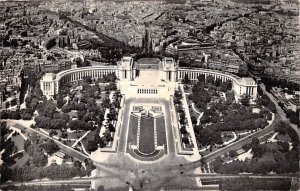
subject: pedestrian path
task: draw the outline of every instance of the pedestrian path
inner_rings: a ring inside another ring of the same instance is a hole
[[[90,155],[86,150],[82,142],[80,141],[82,150],[87,156],[91,156]]]
[[[193,102],[192,104],[192,108],[195,112],[199,114],[199,115],[197,119],[197,125],[200,125],[200,121],[204,113],[205,112],[200,112],[195,108],[195,104]]]
[[[188,123],[186,130],[188,131],[191,137],[192,142],[194,146],[193,151],[194,154],[193,155],[194,157],[192,158],[198,158],[200,159],[201,157],[198,150],[197,142],[196,140],[194,131],[189,110],[187,102],[186,94],[185,93],[181,94],[183,95],[182,99],[183,107],[185,111],[186,116]],[[184,92],[184,89],[182,84],[180,84],[181,91]]]
[[[85,137],[87,136],[87,134],[91,132],[90,130],[88,131],[78,139],[77,139],[73,145],[70,147],[74,148],[78,143],[79,142]]]
[[[237,136],[235,132],[232,132],[232,133],[234,137],[230,140],[223,143],[222,145],[230,145],[228,144],[232,143],[237,140],[238,137]]]
[[[8,127],[13,130],[13,131],[6,140],[8,140],[8,138],[9,138],[16,132],[17,132],[22,136],[25,141],[28,139],[27,136],[24,135],[21,131],[21,130],[15,127],[11,126]]]

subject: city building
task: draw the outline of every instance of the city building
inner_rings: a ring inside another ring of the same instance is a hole
[[[90,76],[94,80],[110,73],[115,73],[119,80],[118,85],[121,93],[128,95],[143,96],[153,96],[164,97],[173,95],[175,90],[178,86],[179,82],[187,75],[193,83],[197,80],[199,75],[203,74],[206,76],[212,76],[223,81],[232,80],[233,90],[237,98],[240,98],[244,95],[249,95],[252,99],[256,99],[257,95],[257,83],[251,78],[239,77],[231,73],[214,70],[194,68],[195,69],[179,67],[178,61],[176,61],[172,58],[167,57],[162,59],[155,58],[144,61],[137,60],[133,57],[123,57],[117,66],[96,66],[68,69],[70,70],[65,70],[56,74],[52,73],[46,73],[40,82],[41,91],[48,97],[52,97],[57,94],[59,89],[64,83],[75,82],[81,80],[86,76]]]

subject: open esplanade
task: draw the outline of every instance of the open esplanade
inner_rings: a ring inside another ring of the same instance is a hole
[[[119,90],[123,96],[113,143],[110,149],[100,148],[91,154],[90,157],[98,168],[94,176],[108,177],[111,175],[118,175],[119,179],[111,178],[106,178],[102,180],[100,185],[117,185],[121,187],[130,184],[138,187],[141,180],[146,181],[153,188],[161,188],[160,182],[167,181],[161,176],[172,174],[176,175],[183,170],[195,170],[202,171],[197,167],[201,158],[199,153],[187,103],[183,103],[187,119],[187,129],[192,148],[185,148],[179,131],[178,118],[173,102],[173,97],[175,90],[182,88],[181,82],[183,78],[188,77],[193,83],[197,80],[199,75],[210,76],[223,81],[231,80],[232,84],[232,88],[237,99],[244,95],[249,95],[251,99],[255,99],[257,94],[257,85],[252,78],[241,78],[232,74],[214,70],[190,68],[180,68],[177,61],[172,58],[143,58],[137,59],[133,57],[123,57],[116,66],[95,66],[69,69],[56,74],[50,73],[45,74],[40,83],[41,88],[44,94],[49,98],[53,97],[64,84],[77,82],[81,80],[86,76],[90,76],[93,79],[98,79],[110,73],[115,73],[118,79],[117,82]],[[201,185],[201,180],[197,177],[195,182],[184,182],[191,185]],[[99,181],[92,181],[92,187],[96,188],[100,183]]]

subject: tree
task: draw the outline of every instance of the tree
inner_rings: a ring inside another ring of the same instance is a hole
[[[251,145],[252,147],[255,146],[259,145],[260,143],[259,139],[257,137],[253,137],[252,140]]]
[[[52,102],[54,101],[48,100],[47,99],[46,103],[38,106],[39,107],[38,110],[39,114],[41,114],[43,116],[52,118],[54,113],[56,112],[56,105]]]
[[[289,124],[288,123],[281,121],[280,122],[276,124],[274,130],[280,134],[285,135],[287,132],[287,130],[289,127],[288,128]]]
[[[32,114],[28,113],[25,113],[21,115],[22,119],[25,120],[30,120],[32,118]]]
[[[289,151],[289,143],[284,141],[278,141],[277,143],[278,149],[279,151],[284,152],[284,153]]]
[[[290,122],[296,124],[300,124],[298,123],[300,122],[299,115],[295,114],[297,113],[293,111],[294,110],[289,109],[285,111],[286,115],[290,120]]]
[[[199,101],[196,105],[196,108],[200,109],[200,111],[204,111],[206,108],[206,103],[200,101],[200,103]]]
[[[232,158],[237,156],[239,154],[234,150],[230,150],[229,152],[229,156]]]
[[[11,169],[6,165],[0,165],[0,167],[1,177],[0,182],[3,183],[9,180],[11,180],[11,178],[13,174]]]
[[[115,82],[117,79],[115,72],[111,73],[110,72],[107,76],[109,82]]]
[[[53,38],[47,41],[45,46],[47,50],[48,50],[55,46],[56,44],[56,40],[57,39]]]
[[[108,128],[110,132],[115,132],[115,127],[111,124],[110,125],[109,123]]]
[[[58,134],[55,130],[51,130],[49,134],[50,137],[54,136],[52,135],[57,135]]]
[[[28,147],[31,145],[31,142],[28,138],[24,143],[24,150],[27,152]]]
[[[81,111],[87,110],[86,109],[86,105],[83,103],[81,102],[75,105],[76,109],[76,110]]]
[[[0,119],[8,119],[9,117],[9,113],[8,115],[7,111],[3,110],[4,111],[0,111]]]
[[[38,100],[39,101],[37,98],[33,98],[31,101],[30,106],[33,110],[35,110],[38,104]]]
[[[113,112],[111,112],[107,114],[107,119],[108,117],[109,121],[116,120],[117,118],[117,113]]]
[[[191,116],[192,125],[193,124],[197,124],[197,118],[195,116]]]
[[[212,126],[208,126],[205,128],[201,129],[198,136],[197,135],[197,139],[202,146],[218,144],[222,144],[222,139],[221,134],[220,132],[216,132]]]
[[[70,105],[63,105],[61,109],[61,111],[65,113],[69,113],[72,109],[72,106]]]
[[[48,161],[47,156],[45,156],[43,152],[39,152],[35,150],[32,155],[33,164],[34,164],[39,167],[45,166],[46,165]]]
[[[73,166],[78,169],[80,169],[82,166],[81,162],[77,160],[75,162],[74,160]]]
[[[253,173],[258,173],[262,174],[260,173],[266,174],[272,171],[273,168],[274,170],[275,161],[271,159],[266,159],[262,160],[258,160],[256,168],[253,168]]]
[[[210,102],[211,98],[207,90],[203,89],[200,91],[194,92],[193,95],[193,101],[196,105],[198,102],[202,102],[206,103]]]
[[[65,103],[65,101],[63,99],[63,95],[62,94],[58,94],[57,99],[57,106],[58,108],[62,108],[62,107]]]
[[[248,74],[248,69],[247,64],[241,64],[239,68],[239,71],[238,72],[239,76],[244,77],[242,76],[247,76]]]
[[[51,118],[49,117],[38,116],[36,117],[35,118],[36,126],[39,128],[44,128],[48,129],[51,128],[50,125],[51,122]]]
[[[186,127],[184,126],[183,125],[180,129],[181,134],[187,134]]]
[[[259,142],[259,139],[257,137],[253,137],[252,140],[251,144],[253,155],[253,157],[260,157],[265,153],[266,149],[265,145],[261,145]]]
[[[205,82],[205,75],[204,74],[200,74],[198,77],[198,81],[203,82]]]
[[[90,174],[92,171],[93,170],[96,168],[94,165],[92,160],[90,159],[85,159],[84,163],[85,161],[86,173],[89,177],[90,175]]]
[[[213,76],[212,75],[208,75],[206,78],[206,82],[212,84],[214,84],[214,80],[215,81]]]
[[[92,78],[89,76],[84,76],[83,79],[84,82],[88,84],[91,84],[92,82]]]
[[[70,122],[69,120],[68,126],[70,129],[75,130],[87,130],[88,126],[89,125],[85,122],[81,120],[71,120]]]
[[[221,157],[219,155],[215,160],[214,162],[213,160],[213,167],[214,171],[218,173],[220,169],[220,167],[221,167],[223,162]]]
[[[190,84],[190,80],[188,74],[185,74],[184,78],[182,79],[182,83],[185,84]]]
[[[227,91],[226,94],[226,100],[229,104],[233,102],[234,100],[234,95],[233,91]]]
[[[179,121],[181,125],[184,125],[186,121],[184,120],[186,119],[181,117]]]
[[[116,83],[112,82],[110,82],[109,85],[105,86],[105,90],[109,90],[113,91],[117,90],[117,88]]]
[[[223,92],[226,92],[231,90],[232,88],[232,82],[230,81],[224,81],[226,82],[222,82],[220,86],[221,88],[219,89]]]
[[[105,98],[102,103],[103,107],[105,108],[109,108],[110,106],[110,100],[106,98]]]
[[[103,185],[99,185],[97,188],[97,191],[104,191],[105,190]]]
[[[249,106],[250,102],[250,97],[249,96],[245,96],[240,100],[242,104],[242,105],[247,106]]]
[[[214,114],[215,115],[212,115],[210,119],[212,123],[216,123],[220,121],[218,120],[220,120],[218,115]]]
[[[66,127],[66,121],[62,119],[53,119],[50,121],[49,128],[54,129],[62,129]]]
[[[202,124],[209,123],[211,119],[210,116],[205,113],[204,113],[200,120],[200,121]]]
[[[96,141],[90,140],[92,141],[88,141],[88,144],[87,149],[91,152],[92,152],[98,149],[98,143]]]
[[[184,135],[182,138],[182,142],[185,144],[189,144],[189,139],[187,135]]]
[[[10,118],[12,119],[16,119],[17,120],[21,119],[21,115],[19,111],[18,110],[16,111],[11,111],[10,114]]]
[[[194,128],[194,130],[195,134],[199,134],[200,132],[203,128],[203,127],[200,123],[199,125],[195,125]]]
[[[222,80],[219,78],[216,79],[214,84],[216,85],[214,86],[220,87],[222,84]]]
[[[262,178],[264,179],[245,177],[241,177],[237,178],[227,179],[222,179],[220,182],[220,190],[230,190],[232,191],[249,190],[290,190],[291,185],[291,181],[286,179],[268,179]]]
[[[59,148],[57,144],[51,139],[50,138],[47,142],[42,145],[42,146],[46,153],[49,153],[47,154],[51,155],[59,150]]]

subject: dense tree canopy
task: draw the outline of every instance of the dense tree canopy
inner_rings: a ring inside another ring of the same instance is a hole
[[[19,186],[9,185],[11,186],[7,186],[3,187],[3,191],[12,191],[10,190],[19,191],[43,191],[41,190],[46,191],[73,191],[72,187],[69,185],[60,185],[56,186],[56,185],[47,186],[35,185],[23,185]]]
[[[290,180],[284,179],[261,179],[257,178],[241,177],[242,178],[226,179],[222,179],[220,183],[220,190],[240,191],[243,190],[290,190],[291,183]]]
[[[59,150],[59,148],[57,144],[51,139],[47,140],[42,146],[42,147],[45,151],[47,154],[51,155]]]

